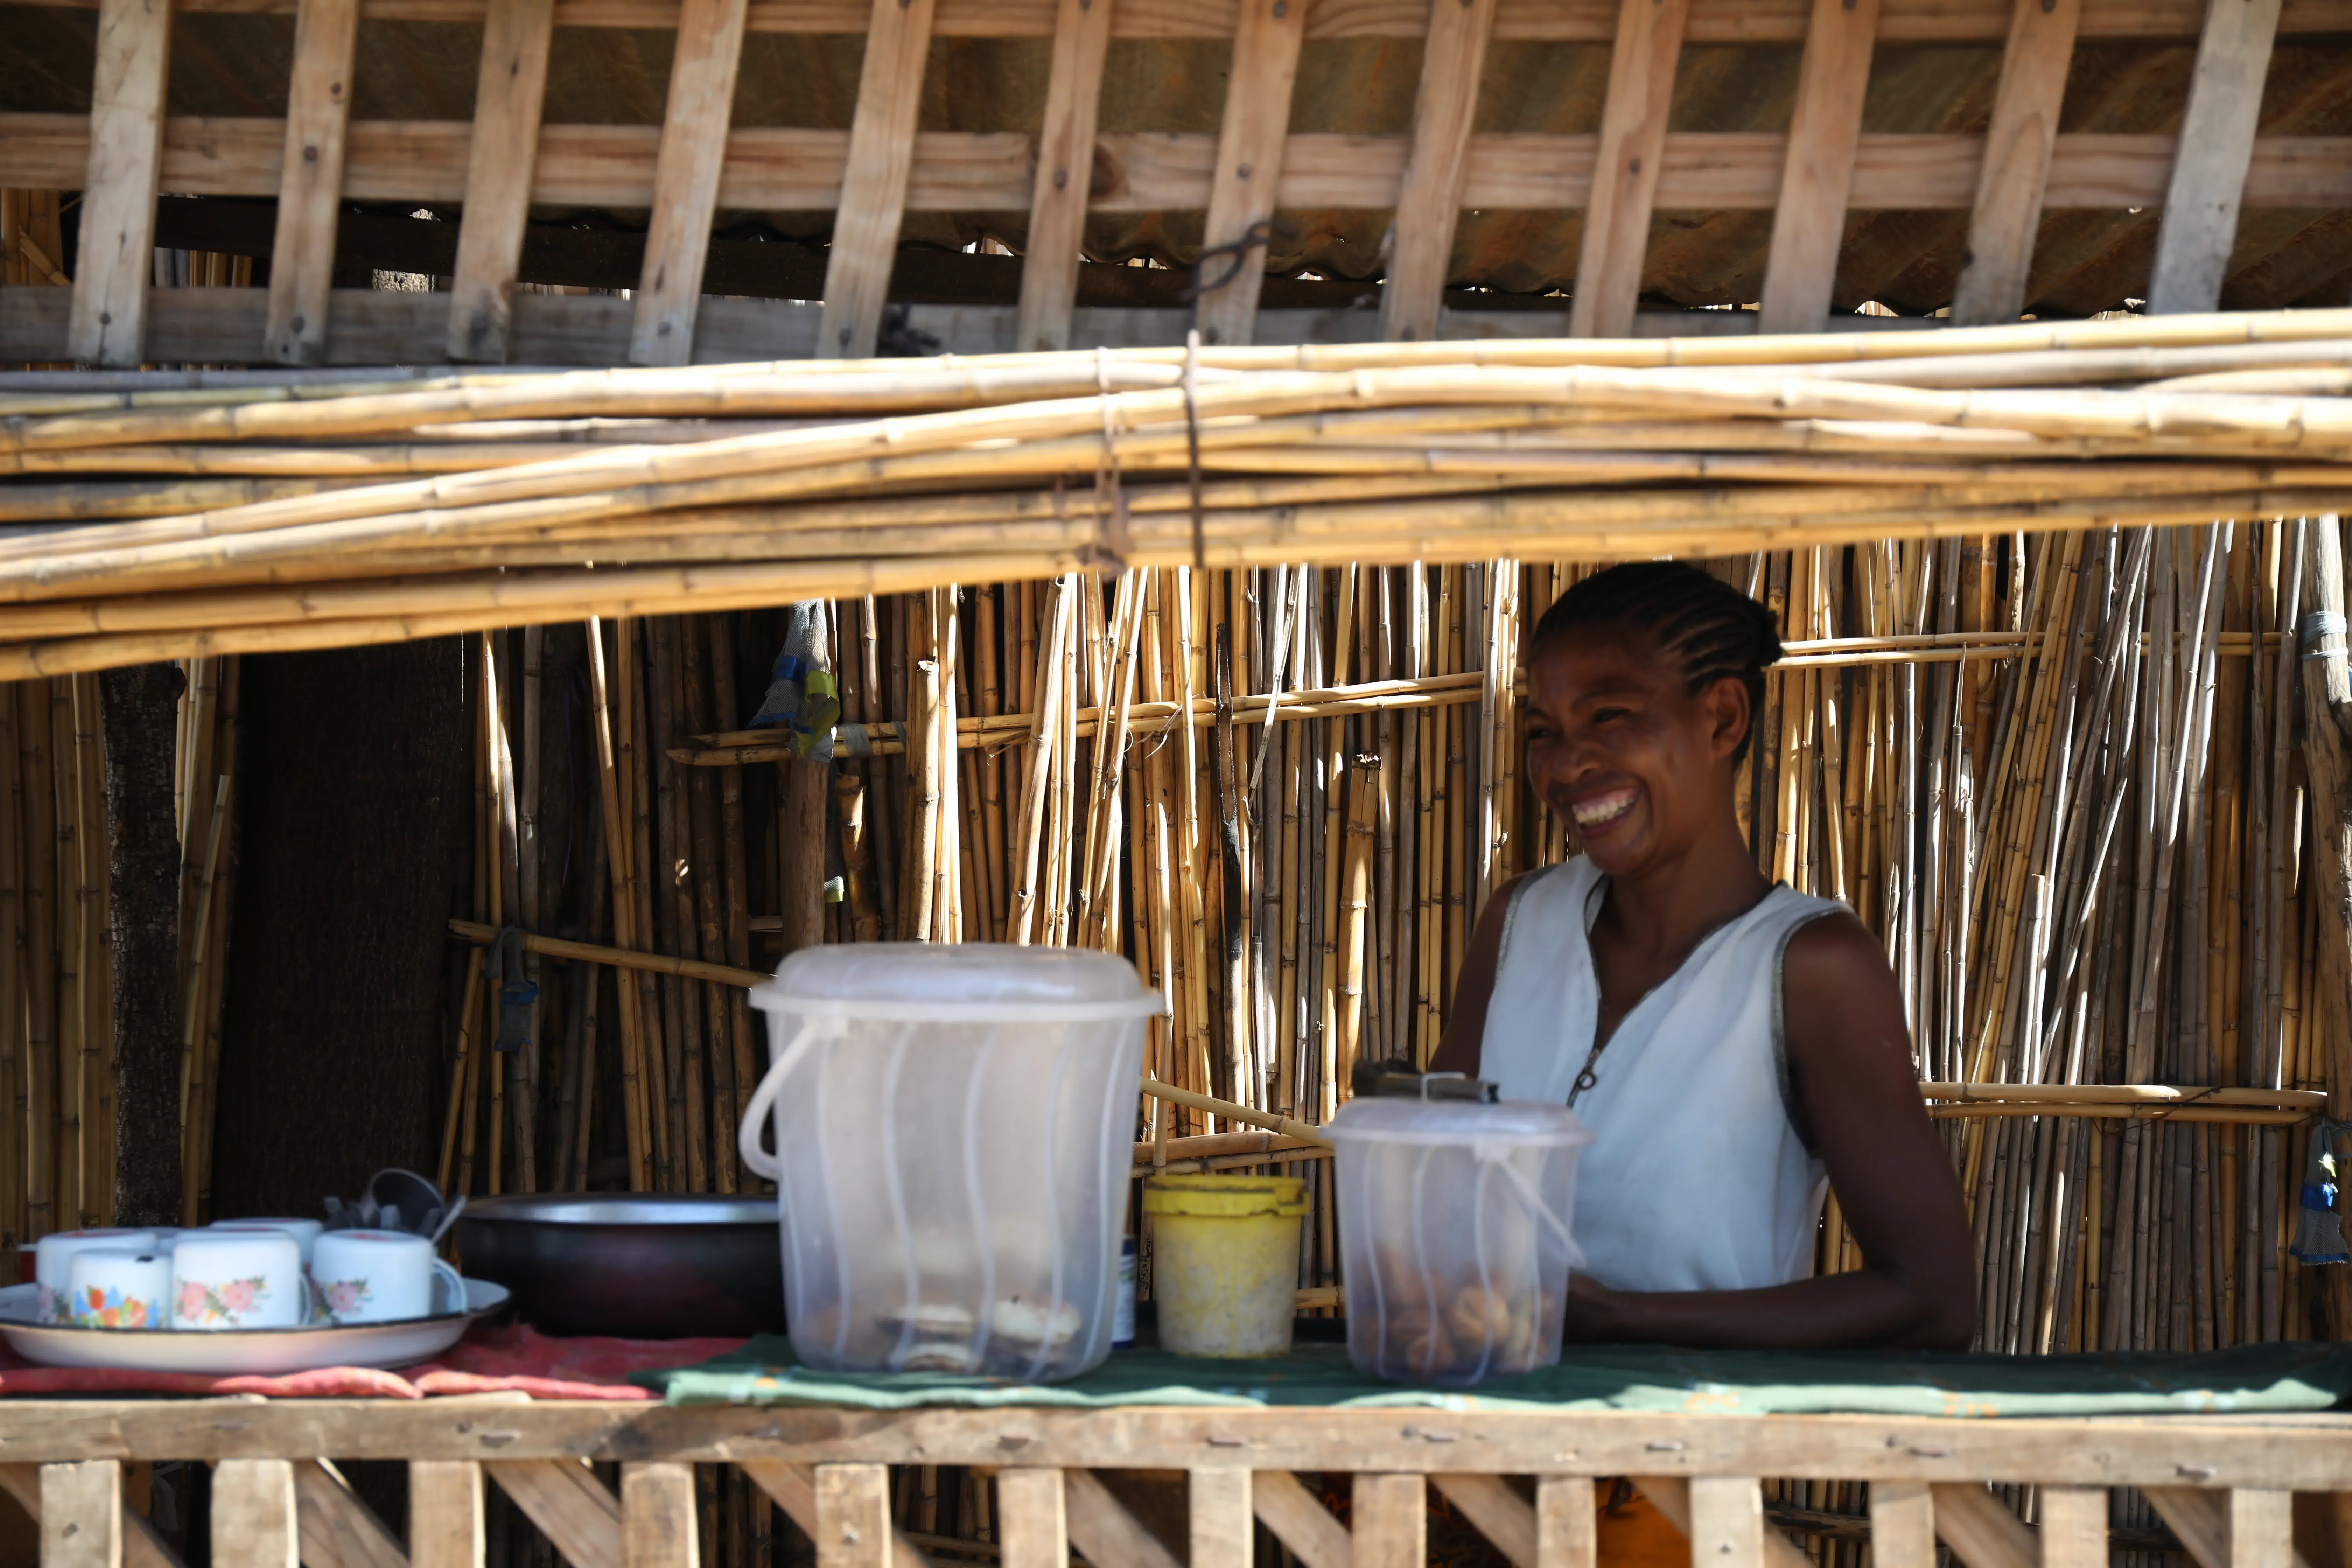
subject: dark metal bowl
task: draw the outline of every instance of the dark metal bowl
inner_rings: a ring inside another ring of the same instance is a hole
[[[508,1287],[524,1321],[550,1334],[660,1338],[747,1335],[785,1330],[778,1212],[772,1196],[545,1194],[484,1198],[470,1203],[458,1220],[457,1234],[466,1274]]]

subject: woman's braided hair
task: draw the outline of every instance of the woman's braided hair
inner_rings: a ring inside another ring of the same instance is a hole
[[[1677,561],[1648,561],[1614,565],[1576,583],[1547,611],[1536,628],[1532,648],[1537,651],[1574,626],[1600,624],[1636,626],[1650,632],[1661,651],[1682,665],[1689,695],[1696,696],[1717,679],[1737,679],[1748,692],[1751,717],[1749,730],[1734,756],[1735,766],[1744,756],[1764,703],[1764,669],[1783,655],[1771,615],[1762,605],[1700,568]]]

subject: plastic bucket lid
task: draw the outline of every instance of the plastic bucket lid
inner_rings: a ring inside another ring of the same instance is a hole
[[[1338,1144],[1398,1143],[1461,1145],[1571,1146],[1591,1142],[1591,1134],[1568,1107],[1545,1102],[1507,1100],[1486,1104],[1458,1100],[1442,1101],[1370,1096],[1350,1100],[1323,1130]]]
[[[1143,987],[1131,963],[1099,951],[992,943],[877,942],[805,948],[784,958],[772,979],[750,988],[751,1001],[764,1008],[824,1017],[910,1022],[1061,1024],[1118,1021],[1156,1016],[1165,1008],[1160,993]]]
[[[1144,1213],[1193,1216],[1244,1218],[1264,1215],[1284,1218],[1300,1217],[1307,1212],[1302,1178],[1211,1174],[1179,1174],[1152,1177],[1145,1183],[1141,1202]]]

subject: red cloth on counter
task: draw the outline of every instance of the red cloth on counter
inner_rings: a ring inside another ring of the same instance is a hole
[[[275,1398],[336,1397],[420,1398],[515,1390],[534,1398],[646,1401],[656,1395],[626,1381],[631,1373],[698,1363],[738,1348],[745,1342],[736,1337],[655,1341],[596,1337],[555,1339],[519,1324],[478,1328],[438,1360],[397,1371],[361,1368],[328,1368],[278,1376],[212,1376],[109,1369],[38,1367],[0,1348],[0,1395],[38,1395],[74,1393],[150,1393],[205,1395],[255,1394]]]

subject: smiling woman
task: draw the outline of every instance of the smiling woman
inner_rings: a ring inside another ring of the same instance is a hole
[[[1534,637],[1527,735],[1530,783],[1581,834],[1584,854],[1519,880],[1488,904],[1463,970],[1456,1009],[1433,1066],[1496,1079],[1506,1097],[1574,1104],[1596,1134],[1581,1158],[1573,1229],[1589,1259],[1570,1290],[1570,1338],[1745,1346],[1967,1345],[1973,1328],[1973,1250],[1957,1181],[1918,1099],[1900,997],[1881,946],[1844,906],[1765,881],[1738,826],[1734,781],[1778,641],[1762,606],[1692,565],[1647,562],[1603,571],[1573,587],[1544,617]],[[1860,1271],[1808,1279],[1824,1184],[1832,1184],[1867,1261]]]

